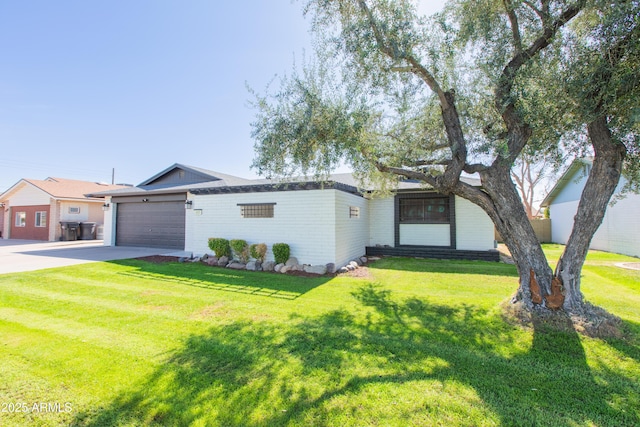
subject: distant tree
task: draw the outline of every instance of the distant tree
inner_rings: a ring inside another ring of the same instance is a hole
[[[543,158],[536,160],[534,156],[523,154],[517,158],[511,171],[511,176],[515,184],[524,206],[525,212],[529,219],[533,219],[540,215],[537,206],[549,189],[556,175],[554,166],[548,159]]]
[[[428,19],[417,15],[415,5],[407,0],[308,0],[304,6],[316,36],[315,57],[281,80],[278,91],[256,96],[257,117],[252,126],[256,145],[255,170],[267,175],[327,174],[344,161],[359,175],[388,188],[401,177],[419,180],[443,194],[455,194],[476,204],[489,215],[511,252],[519,272],[519,286],[514,298],[528,309],[550,307],[578,313],[585,308],[580,288],[580,272],[593,234],[601,222],[606,205],[620,177],[626,152],[638,153],[639,34],[638,1],[610,2],[595,0],[554,1],[550,0],[451,0],[444,13]],[[553,273],[532,228],[511,176],[512,168],[523,151],[543,153],[544,157],[559,162],[564,149],[574,154],[586,151],[591,144],[595,162],[579,207],[572,237]],[[473,187],[460,180],[462,172],[479,174],[483,187]],[[581,137],[560,139],[569,132]],[[541,291],[532,292],[533,278]]]

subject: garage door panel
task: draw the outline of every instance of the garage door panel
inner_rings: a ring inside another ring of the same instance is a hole
[[[139,246],[184,249],[185,235],[185,217],[184,202],[180,201],[164,202],[128,203],[119,203],[117,211],[116,240],[116,245],[123,246]]]

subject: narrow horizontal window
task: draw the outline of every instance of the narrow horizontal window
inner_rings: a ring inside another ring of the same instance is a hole
[[[239,204],[242,218],[274,218],[274,207],[275,203],[260,203],[258,204]]]
[[[69,207],[69,214],[80,214],[80,207]]]

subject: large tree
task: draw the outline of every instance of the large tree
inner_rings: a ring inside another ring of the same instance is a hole
[[[444,13],[428,19],[419,15],[415,4],[405,0],[308,0],[304,6],[315,36],[315,56],[282,80],[276,91],[256,95],[257,118],[253,125],[257,156],[253,167],[267,175],[326,174],[345,161],[361,176],[384,187],[396,177],[417,179],[441,193],[458,195],[478,205],[489,215],[511,252],[519,272],[519,286],[515,296],[526,308],[551,307],[578,313],[585,307],[580,289],[580,273],[592,236],[601,222],[607,204],[619,180],[627,148],[637,153],[637,100],[639,76],[638,65],[638,1],[623,2],[528,0],[462,0],[450,2]],[[555,272],[551,270],[526,214],[511,177],[512,167],[525,148],[558,160],[563,149],[588,151],[584,142],[590,143],[595,162],[576,215],[574,230]],[[479,175],[483,187],[472,187],[459,178],[465,173]]]

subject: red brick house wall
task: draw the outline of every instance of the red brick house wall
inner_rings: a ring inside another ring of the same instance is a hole
[[[36,206],[12,206],[10,211],[11,217],[10,216],[11,238],[14,239],[41,240],[48,241],[51,215],[50,214],[50,205],[40,205]],[[36,216],[36,212],[46,212],[47,222],[45,227],[35,227]],[[25,227],[20,227],[16,226],[16,216],[18,212],[25,212],[26,216]]]

